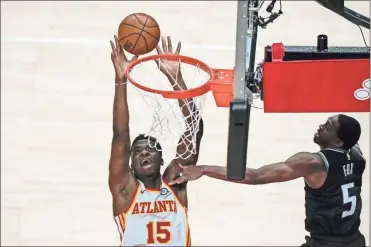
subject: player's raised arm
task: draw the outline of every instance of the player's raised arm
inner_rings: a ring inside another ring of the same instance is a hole
[[[177,153],[183,154],[183,156],[189,158],[183,159],[179,159],[175,162],[179,162],[185,165],[195,164],[197,163],[200,145],[203,133],[203,119],[200,120],[199,129],[196,136],[196,153],[191,155],[189,150],[193,149],[191,137],[191,133],[194,133],[196,128],[195,124],[192,124],[192,120],[199,115],[197,107],[192,98],[186,99],[178,99],[179,106],[182,111],[187,128],[179,140],[177,148]],[[165,61],[161,61],[161,64],[159,64],[159,69],[166,75],[174,90],[187,90],[187,87],[183,79],[181,71],[179,62]],[[156,48],[158,54],[166,53],[179,55],[181,47],[181,42],[179,42],[174,53],[171,39],[168,35],[167,39],[164,37],[161,38],[162,46],[162,50],[159,45]]]
[[[130,154],[129,116],[129,113],[127,99],[127,85],[126,87],[127,80],[124,73],[127,66],[130,62],[126,57],[117,37],[115,35],[115,44],[111,41],[110,41],[112,49],[111,58],[115,71],[115,92],[113,110],[113,134],[110,159],[109,164],[109,186],[114,198],[121,193],[122,190],[127,188],[131,181],[135,181],[134,175],[133,175],[129,166]],[[135,56],[133,60],[138,59]]]
[[[255,169],[247,168],[244,180],[237,183],[254,184],[265,184],[279,182],[283,182],[310,175],[317,172],[327,170],[321,158],[316,154],[302,152],[294,155],[285,161],[268,165]],[[214,178],[227,181],[226,172],[226,167],[216,166],[194,166],[186,167],[182,166],[183,176],[171,182],[170,184],[180,184],[186,181],[196,180],[197,179],[204,175]],[[235,180],[230,182],[236,182]]]

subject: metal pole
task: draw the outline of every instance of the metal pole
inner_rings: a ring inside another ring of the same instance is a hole
[[[238,1],[237,20],[235,69],[234,74],[234,98],[230,105],[229,131],[227,155],[227,178],[231,180],[243,180],[245,176],[246,168],[250,113],[253,96],[252,92],[247,88],[250,78],[254,79],[254,70],[256,43],[257,31],[257,23],[255,22],[257,15],[258,0],[246,0],[244,1]]]
[[[246,61],[247,42],[248,18],[250,0],[246,0],[244,1],[238,1],[237,14],[237,19],[236,42],[235,68],[234,75],[234,99],[245,100],[245,94],[246,89],[245,85]]]

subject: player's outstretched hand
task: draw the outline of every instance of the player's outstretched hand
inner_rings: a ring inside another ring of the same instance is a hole
[[[180,69],[180,63],[176,61],[169,61],[164,59],[160,59],[162,60],[160,61],[155,60],[159,68],[167,77],[171,77],[171,79],[176,80],[177,76],[179,76],[181,72]],[[171,38],[170,36],[167,36],[166,40],[165,37],[161,37],[162,49],[161,49],[159,45],[157,45],[156,50],[158,54],[171,54],[180,55],[181,43],[179,41],[176,49],[174,53]]]
[[[118,39],[116,35],[114,35],[115,43],[111,40],[110,42],[112,50],[111,55],[111,59],[113,63],[115,71],[116,77],[116,82],[118,81],[122,82],[126,79],[125,75],[125,71],[129,64],[134,61],[137,60],[138,56],[134,56],[131,60],[128,60],[124,52],[123,48]]]
[[[203,174],[202,167],[198,166],[193,166],[195,165],[189,166],[184,166],[180,165],[182,172],[180,177],[170,182],[169,185],[180,184],[184,183],[184,182],[196,180],[203,176]]]

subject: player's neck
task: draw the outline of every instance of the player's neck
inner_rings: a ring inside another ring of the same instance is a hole
[[[335,145],[328,144],[330,145],[320,145],[320,149],[322,150],[324,149],[328,149],[343,150]]]
[[[150,177],[144,177],[138,178],[144,185],[146,188],[151,189],[160,189],[162,181],[161,178],[161,174],[158,175]]]

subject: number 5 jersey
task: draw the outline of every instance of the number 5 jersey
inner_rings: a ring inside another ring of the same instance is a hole
[[[133,246],[137,245],[160,246],[190,246],[191,242],[190,237],[190,232],[188,223],[187,210],[179,201],[171,187],[162,180],[160,190],[155,190],[147,189],[142,182],[138,181],[139,183],[131,204],[128,211],[114,217],[120,234],[120,246]]]
[[[359,235],[360,217],[362,206],[361,194],[362,180],[362,176],[365,169],[365,160],[361,153],[353,149],[349,152],[341,150],[328,148],[321,150],[318,154],[322,159],[327,171],[327,177],[322,187],[318,189],[311,188],[309,184],[305,183],[305,188],[306,218],[305,222],[306,230],[311,233],[311,237],[321,239],[335,239],[350,238],[348,237]]]

